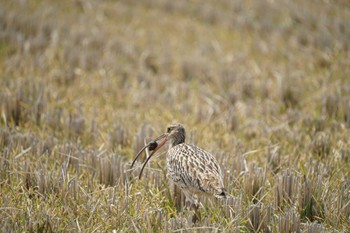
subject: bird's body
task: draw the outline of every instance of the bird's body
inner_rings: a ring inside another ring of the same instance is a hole
[[[132,166],[142,151],[147,147],[151,148],[153,151],[147,159],[140,172],[140,177],[145,166],[148,161],[157,150],[168,142],[169,146],[167,154],[167,172],[168,176],[182,191],[191,203],[196,211],[198,208],[198,196],[203,194],[212,195],[218,198],[226,198],[226,192],[223,183],[223,176],[219,165],[214,156],[197,146],[185,143],[185,139],[186,135],[184,127],[180,124],[175,124],[168,126],[167,131],[142,149],[138,154],[133,162]]]
[[[197,201],[194,195],[208,194],[220,198],[225,198],[225,191],[223,183],[222,173],[219,165],[214,156],[197,146],[183,143],[177,145],[169,147],[167,158],[167,172],[170,179],[183,191],[187,198],[195,202]]]

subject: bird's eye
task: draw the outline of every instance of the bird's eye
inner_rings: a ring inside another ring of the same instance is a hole
[[[169,127],[167,129],[167,133],[170,133],[172,129],[173,128]]]

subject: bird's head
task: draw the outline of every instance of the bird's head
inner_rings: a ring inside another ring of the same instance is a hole
[[[167,127],[167,133],[166,131],[167,136],[167,140],[170,142],[170,146],[172,147],[185,142],[185,140],[186,134],[184,126],[180,124],[172,124]]]
[[[156,152],[158,150],[163,146],[169,141],[170,147],[172,147],[185,142],[185,135],[186,137],[185,128],[180,124],[172,124],[167,127],[167,128],[166,132],[161,135],[154,140],[153,140],[147,145],[140,150],[132,163],[131,168],[134,164],[137,159],[146,148],[147,148],[153,152],[150,155],[146,160],[140,172],[139,178],[141,178],[142,173],[145,166],[150,159]]]

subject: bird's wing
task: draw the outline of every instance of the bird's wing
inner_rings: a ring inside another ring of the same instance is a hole
[[[183,183],[187,186],[193,189],[220,197],[225,195],[225,191],[223,183],[223,179],[221,169],[219,165],[214,156],[202,149],[194,145],[185,144],[181,144],[176,147],[176,161],[175,162],[178,169],[176,169],[177,176],[181,178]]]

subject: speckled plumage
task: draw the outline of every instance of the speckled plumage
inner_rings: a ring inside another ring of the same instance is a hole
[[[188,200],[193,204],[196,210],[198,207],[198,195],[204,194],[213,195],[218,198],[226,198],[226,192],[223,183],[223,176],[219,165],[214,156],[197,146],[185,143],[186,133],[184,127],[180,124],[168,125],[167,131],[142,149],[135,158],[132,164],[133,165],[140,154],[147,147],[153,151],[144,164],[141,170],[139,178],[141,178],[142,172],[146,164],[157,150],[167,143],[170,145],[167,154],[167,172],[168,176],[183,192]]]
[[[167,158],[167,172],[170,179],[180,188],[185,192],[189,192],[195,194],[210,194],[220,198],[225,197],[225,192],[221,170],[215,158],[211,154],[196,146],[184,143],[176,145],[169,148]]]
[[[168,176],[184,193],[189,200],[191,202],[197,206],[198,202],[197,196],[202,194],[213,195],[218,198],[225,198],[226,196],[221,169],[215,157],[208,152],[194,145],[185,143],[186,133],[184,127],[180,124],[169,125],[167,131],[167,140],[169,140],[169,147],[167,155],[167,172]]]

